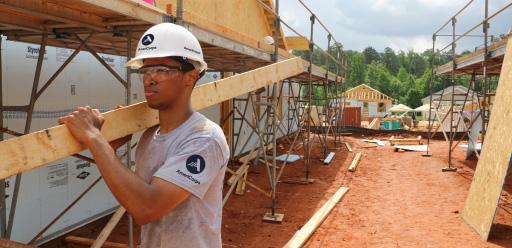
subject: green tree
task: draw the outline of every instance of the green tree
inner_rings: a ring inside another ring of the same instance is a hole
[[[380,61],[380,57],[379,54],[373,47],[369,46],[370,47],[365,48],[363,52],[364,57],[365,61],[366,64],[370,64],[375,61],[375,62],[379,62]]]
[[[391,74],[396,75],[398,71],[399,67],[399,63],[398,58],[392,48],[387,47],[384,49],[384,53],[381,56],[381,60],[384,66],[388,69]]]
[[[362,83],[364,83],[366,74],[366,67],[364,63],[364,58],[362,54],[358,53],[355,53],[351,59],[349,70],[348,80],[347,83],[349,87],[353,87]]]

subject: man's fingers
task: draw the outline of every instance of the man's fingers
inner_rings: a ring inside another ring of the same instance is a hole
[[[66,117],[60,117],[58,120],[58,122],[60,125],[65,124]]]

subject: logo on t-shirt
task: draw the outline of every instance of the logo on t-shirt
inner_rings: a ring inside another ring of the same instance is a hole
[[[205,160],[199,155],[193,155],[189,157],[186,162],[186,167],[189,172],[193,174],[198,174],[202,172],[205,168]]]

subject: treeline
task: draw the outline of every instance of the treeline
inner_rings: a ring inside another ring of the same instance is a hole
[[[362,52],[354,51],[343,51],[343,55],[346,60],[346,72],[345,85],[347,89],[364,83],[378,90],[402,103],[414,108],[422,105],[421,99],[429,95],[429,83],[432,77],[432,49],[419,53],[411,50],[407,51],[395,51],[387,46],[383,52],[379,52],[371,46],[366,48]],[[335,72],[336,70],[333,61],[327,61],[327,56],[319,50],[314,50],[313,57],[314,63]],[[435,92],[451,85],[451,76],[434,77],[432,90]],[[444,53],[436,53],[434,64],[436,66],[450,62],[452,59],[451,55],[446,52]],[[457,76],[456,84],[463,85],[467,87],[470,83],[470,76]],[[313,90],[318,99],[324,96],[324,90],[317,87]],[[294,51],[294,54],[309,60],[309,52]],[[336,46],[331,46],[328,51],[333,57],[336,57]],[[480,85],[477,81],[477,92]],[[335,92],[332,88],[329,92]]]

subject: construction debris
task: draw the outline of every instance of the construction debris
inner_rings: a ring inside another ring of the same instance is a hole
[[[403,138],[396,138],[393,136],[392,135],[389,139],[390,144],[393,145],[422,145],[423,143],[422,138],[423,137],[419,136],[415,139]]]
[[[380,146],[384,146],[386,145],[385,142],[382,141],[377,139],[374,139],[370,140],[366,139],[362,141],[369,143],[374,143]]]
[[[323,161],[324,164],[327,165],[331,163],[332,159],[333,159],[335,154],[334,152],[330,152],[327,156]]]
[[[284,162],[288,162],[291,163],[297,161],[301,158],[299,155],[295,154],[283,154],[276,157],[276,160]]]
[[[363,152],[358,152],[355,156],[351,164],[348,169],[350,172],[354,172],[355,171],[358,164],[360,160],[362,153]]]
[[[284,248],[299,248],[303,246],[309,238],[320,225],[326,218],[331,211],[347,192],[350,189],[347,187],[341,187],[312,217],[301,229],[297,231],[294,235],[284,246]]]
[[[349,152],[352,152],[352,149],[349,143],[347,142],[345,142],[345,145]]]
[[[427,151],[427,145],[406,145],[402,146],[398,145],[394,145],[396,146],[392,146],[395,148],[395,152],[397,152],[401,150],[406,151],[410,151],[423,152]]]

